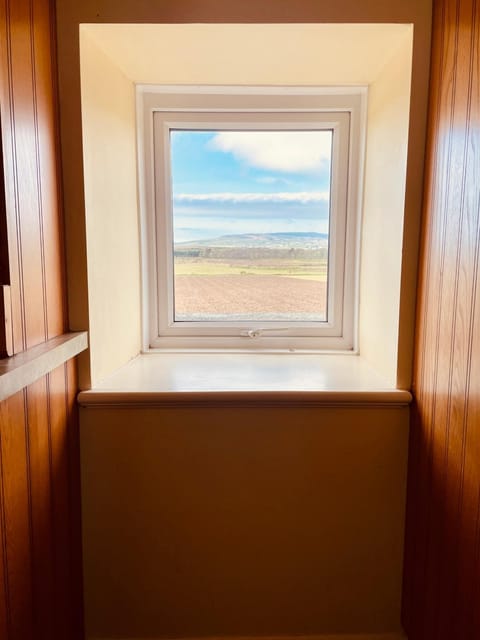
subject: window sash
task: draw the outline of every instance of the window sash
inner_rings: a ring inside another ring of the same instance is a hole
[[[304,100],[306,107],[261,108],[249,107],[241,109],[232,107],[206,108],[200,98],[201,107],[184,106],[171,108],[158,104],[158,93],[143,98],[143,102],[144,157],[139,170],[145,174],[143,209],[149,213],[143,228],[143,238],[148,250],[147,269],[149,347],[153,348],[220,349],[315,349],[343,350],[354,348],[355,302],[358,232],[355,217],[358,201],[357,183],[360,121],[358,110],[348,105],[355,96],[348,95],[342,106],[327,110],[318,104],[319,96],[314,97],[315,106]],[[326,322],[295,322],[289,325],[283,321],[247,322],[174,322],[173,243],[170,172],[170,133],[171,129],[206,130],[333,130],[330,206],[328,304],[329,314]],[[175,104],[177,100],[161,95],[164,103]],[[187,96],[187,102],[196,102],[195,94]],[[245,338],[252,333],[256,336],[254,340]],[[271,105],[276,99],[268,96]]]

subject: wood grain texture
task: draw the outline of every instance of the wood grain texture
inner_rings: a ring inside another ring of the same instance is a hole
[[[55,69],[55,49],[52,45],[54,17],[51,2],[47,0],[0,0],[0,62],[2,70],[0,77],[0,99],[2,111],[2,144],[5,181],[5,210],[8,241],[4,251],[8,250],[10,272],[7,284],[11,284],[14,354],[64,332],[66,327],[64,287],[63,225],[60,207],[59,155]]]
[[[54,585],[53,572],[54,542],[51,524],[52,504],[52,477],[50,451],[51,447],[50,404],[44,400],[49,392],[50,381],[48,376],[31,385],[27,394],[29,457],[31,485],[32,556],[32,567],[34,606],[34,618],[36,629],[40,630],[41,638],[53,637],[53,610],[51,606]]]
[[[461,638],[465,640],[480,638],[480,618],[477,614],[480,582],[479,550],[480,546],[480,302],[479,298],[480,204],[480,3],[476,0],[437,0],[434,4],[434,17],[429,128],[419,286],[414,384],[414,402],[411,431],[403,610],[404,626],[411,640],[420,640]]]
[[[69,506],[69,525],[70,529],[69,554],[70,578],[69,582],[70,596],[70,626],[72,640],[83,640],[84,635],[83,565],[81,552],[82,546],[81,504],[80,463],[80,448],[79,417],[77,400],[78,386],[77,369],[74,361],[70,360],[65,365],[66,403],[68,430],[67,429],[69,467],[68,468]]]
[[[4,543],[5,562],[8,579],[8,590],[9,638],[26,638],[34,636],[33,615],[32,556],[31,539],[30,480],[28,441],[26,434],[26,393],[21,391],[0,406],[2,477],[2,487],[4,522]]]
[[[0,355],[7,356],[13,355],[13,336],[12,325],[11,302],[11,287],[8,285],[0,285]]]
[[[74,362],[69,361],[46,376],[0,404],[0,472],[1,522],[0,537],[3,552],[0,559],[0,628],[6,630],[1,639],[76,640],[82,638],[81,578],[79,545],[78,450],[78,431],[75,401],[76,377]]]
[[[78,640],[83,639],[80,523],[79,510],[78,431],[75,401],[77,386],[74,360],[69,360],[46,374],[0,403],[0,639],[5,640]],[[17,354],[65,333],[67,322],[65,301],[62,197],[59,177],[58,126],[53,2],[49,0],[0,0],[0,94],[3,167],[0,195],[0,239],[2,284],[10,284],[13,352]],[[0,345],[5,350],[6,341],[3,335]]]
[[[5,183],[4,178],[3,155],[0,151],[0,285],[8,284],[10,281],[8,247],[8,240],[6,218]],[[0,150],[2,149],[2,137],[1,128],[2,116],[0,110]],[[0,350],[2,343],[2,337],[0,333]]]

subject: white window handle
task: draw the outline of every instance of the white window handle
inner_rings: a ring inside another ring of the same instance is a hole
[[[255,338],[260,337],[265,333],[272,332],[287,331],[289,330],[288,326],[283,328],[279,327],[277,328],[255,328],[242,331],[240,334],[243,337]]]

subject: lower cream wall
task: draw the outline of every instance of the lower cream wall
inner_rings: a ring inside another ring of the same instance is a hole
[[[227,407],[145,407],[80,409],[86,624],[88,638],[169,638],[212,636],[284,636],[400,633],[400,602],[408,425],[408,408],[381,406],[290,408],[243,406]]]

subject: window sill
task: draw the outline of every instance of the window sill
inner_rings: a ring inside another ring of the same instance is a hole
[[[388,405],[407,406],[412,398],[410,392],[393,388],[384,381],[362,357],[353,355],[284,354],[195,353],[141,354],[89,391],[82,391],[77,398],[82,407],[123,406],[168,406],[271,405],[305,406],[320,405]]]

